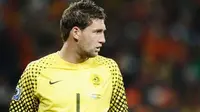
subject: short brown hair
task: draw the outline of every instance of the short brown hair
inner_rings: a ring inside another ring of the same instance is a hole
[[[105,20],[106,15],[103,8],[96,5],[93,1],[89,0],[82,0],[80,1],[69,4],[71,5],[66,9],[64,11],[62,17],[60,21],[60,25],[61,35],[63,41],[66,41],[72,28],[75,26],[79,27],[82,31],[84,29],[91,24],[91,20],[94,19],[103,19]]]

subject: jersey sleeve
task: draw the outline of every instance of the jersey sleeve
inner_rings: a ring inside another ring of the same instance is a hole
[[[38,106],[39,102],[34,93],[35,93],[37,84],[37,76],[39,73],[37,68],[35,64],[31,63],[26,67],[26,68],[19,80],[17,85],[16,88],[15,93],[12,98],[9,109],[9,112],[37,112],[38,108]]]
[[[112,83],[113,89],[111,98],[110,107],[108,112],[128,112],[128,108],[126,96],[125,91],[123,80],[121,73],[117,64],[114,60],[111,60],[111,63],[110,68],[109,66],[112,76]]]

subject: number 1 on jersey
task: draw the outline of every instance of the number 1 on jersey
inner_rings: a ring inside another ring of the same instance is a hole
[[[80,112],[80,93],[77,93],[76,96],[76,112]]]

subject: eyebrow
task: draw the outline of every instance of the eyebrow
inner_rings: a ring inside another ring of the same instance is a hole
[[[93,31],[101,32],[105,32],[107,30],[105,29],[96,29]]]

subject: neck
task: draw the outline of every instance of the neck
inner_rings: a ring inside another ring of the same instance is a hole
[[[76,45],[70,42],[65,42],[63,45],[63,46],[60,51],[59,54],[62,59],[68,62],[76,64],[81,63],[87,60],[89,58],[82,56],[81,55],[78,51],[78,49]]]

